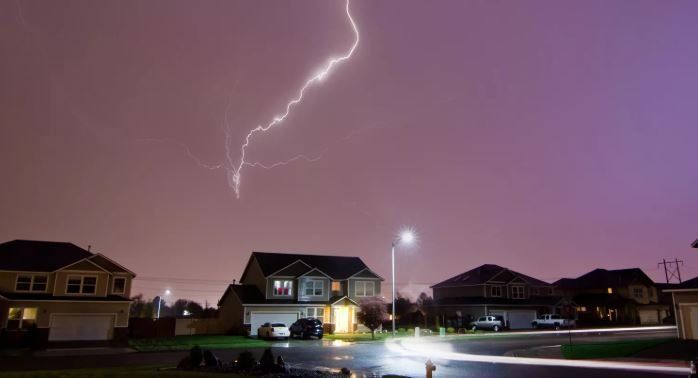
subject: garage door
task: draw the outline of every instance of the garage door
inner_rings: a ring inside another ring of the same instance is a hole
[[[298,312],[251,312],[250,327],[251,335],[257,335],[257,329],[263,324],[268,322],[271,323],[283,323],[290,327],[298,318]]]
[[[507,321],[508,319],[510,329],[523,329],[532,328],[532,322],[536,317],[537,313],[533,310],[520,310],[518,311],[507,311]]]
[[[654,310],[643,310],[638,312],[640,320],[640,324],[642,325],[646,325],[659,324],[658,313],[658,311]]]
[[[49,341],[67,341],[90,340],[108,340],[113,337],[113,333],[115,314],[102,314],[98,315],[76,314],[53,314],[51,318],[49,337]]]

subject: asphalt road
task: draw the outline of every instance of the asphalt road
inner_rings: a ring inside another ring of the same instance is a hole
[[[461,337],[441,339],[437,337],[420,338],[426,344],[416,344],[419,352],[405,353],[403,343],[415,344],[409,339],[393,343],[348,343],[323,341],[295,340],[275,343],[272,349],[275,356],[281,354],[287,363],[298,367],[339,369],[346,367],[362,376],[380,376],[384,374],[396,374],[408,376],[424,376],[426,359],[432,359],[437,366],[434,377],[669,377],[674,375],[618,370],[548,366],[515,365],[486,362],[468,362],[442,358],[445,353],[463,353],[494,356],[501,356],[512,350],[558,345],[569,342],[568,336],[552,334],[524,336],[514,334],[483,338]],[[32,356],[0,357],[0,371],[17,370],[54,369],[149,365],[175,365],[187,352],[156,352],[152,353],[132,353],[116,355],[72,356]],[[572,343],[583,343],[675,337],[675,331],[655,331],[606,334],[574,334]],[[232,361],[241,350],[215,350],[216,355],[223,361]],[[262,350],[256,350],[257,359],[261,354]]]

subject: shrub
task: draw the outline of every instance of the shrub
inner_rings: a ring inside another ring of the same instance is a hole
[[[403,333],[405,332],[405,328],[400,328],[399,327],[398,332]]]
[[[446,330],[447,333],[455,333],[455,329],[452,327],[448,327]]]
[[[200,367],[201,364],[203,360],[203,353],[201,349],[198,345],[196,345],[190,349],[190,363],[191,367],[196,368]]]
[[[255,367],[256,363],[256,361],[252,353],[248,351],[244,351],[239,354],[236,364],[239,368],[246,370]]]
[[[220,360],[209,350],[205,350],[203,354],[204,364],[207,367],[217,367],[221,366]]]
[[[275,366],[275,362],[273,354],[270,348],[266,348],[268,349],[265,349],[260,359],[260,364],[261,368],[265,371],[269,371],[273,370]]]

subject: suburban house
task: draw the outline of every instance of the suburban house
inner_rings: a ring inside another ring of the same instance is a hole
[[[341,333],[353,332],[360,328],[356,317],[361,299],[369,297],[380,296],[382,278],[368,268],[360,258],[320,255],[253,252],[250,257],[238,284],[230,284],[219,301],[219,319],[222,329],[228,332],[256,334],[259,326],[266,322],[280,322],[289,325],[301,318],[317,318],[330,325],[334,332]]]
[[[558,308],[566,309],[565,305],[559,296],[554,296],[554,289],[551,284],[503,267],[491,264],[486,264],[455,276],[432,286],[435,312],[441,324],[448,327],[465,328],[473,320],[485,315],[502,315],[511,329],[531,328],[532,321],[541,313],[555,313]]]
[[[674,312],[676,315],[677,333],[680,338],[698,340],[698,277],[690,279],[663,291],[671,294],[672,298]],[[698,239],[691,244],[692,248],[698,248]]]
[[[131,284],[135,274],[102,254],[94,253],[67,242],[15,240],[0,244],[0,343],[7,345],[26,345],[43,346],[59,343],[82,344],[107,344],[124,342],[128,334],[129,300]]]
[[[666,318],[670,316],[670,305],[660,303],[658,291],[655,283],[639,268],[613,270],[596,269],[575,279],[567,278],[560,279],[554,283],[557,289],[564,297],[569,298],[577,305],[577,314],[580,324],[602,324],[607,323],[648,325],[653,324],[659,324]]]
[[[672,286],[672,287],[663,291],[672,296],[674,309],[676,316],[676,320],[678,337],[684,339],[689,339],[698,340],[698,277],[679,283]]]

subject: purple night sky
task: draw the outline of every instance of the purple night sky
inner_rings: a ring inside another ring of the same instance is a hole
[[[698,30],[696,1],[353,1],[350,9],[362,36],[354,55],[308,92],[303,101],[277,129],[256,136],[247,151],[249,160],[269,165],[303,154],[314,161],[299,160],[270,170],[246,166],[237,200],[224,169],[208,169],[200,165],[226,164],[226,128],[235,161],[248,130],[271,121],[328,58],[344,54],[355,40],[341,1],[48,1],[6,0],[0,3],[0,114],[0,242],[18,238],[69,241],[105,254],[139,274],[133,290],[150,297],[169,287],[176,298],[216,301],[229,281],[239,278],[252,250],[357,255],[389,282],[391,238],[404,226],[414,226],[420,238],[417,247],[398,251],[398,288],[416,294],[426,286],[485,263],[498,264],[547,281],[577,276],[595,268],[641,268],[658,282],[665,277],[656,264],[663,258],[685,260],[683,278],[698,276],[698,254],[688,246],[698,235]]]

